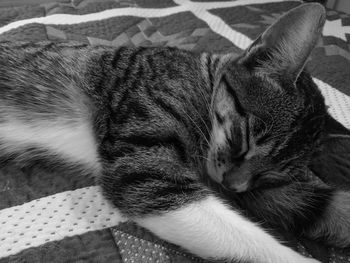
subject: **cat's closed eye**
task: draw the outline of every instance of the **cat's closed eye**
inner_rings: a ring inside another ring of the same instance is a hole
[[[220,125],[224,124],[224,117],[217,111],[216,110],[215,115],[217,121]]]

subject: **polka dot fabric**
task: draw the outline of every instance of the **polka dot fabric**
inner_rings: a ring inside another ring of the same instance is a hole
[[[298,243],[297,246],[297,251],[301,254],[307,257],[313,257],[309,254],[311,253],[308,253],[306,249],[302,244]]]
[[[121,256],[124,263],[135,263],[139,262],[150,263],[170,263],[171,261],[164,248],[157,244],[141,239],[140,239],[119,231],[116,231],[115,235],[117,242],[116,242],[120,249]]]
[[[5,257],[16,253],[27,248],[32,247],[39,246],[47,242],[59,240],[67,237],[76,235],[117,225],[120,222],[125,221],[122,217],[103,197],[99,187],[87,187],[77,190],[64,192],[35,200],[22,205],[0,210],[0,257]]]
[[[331,248],[330,251],[330,256],[329,263],[349,263],[350,261],[350,252],[341,249]]]
[[[134,46],[143,45],[170,45],[195,51],[224,52],[239,52],[249,46],[256,37],[280,15],[297,4],[298,1],[282,1],[257,0],[254,6],[245,6],[249,1],[233,1],[195,0],[191,1],[155,0],[69,0],[46,3],[41,0],[32,0],[29,7],[26,0],[0,1],[0,40],[13,41],[23,40],[32,41],[44,40],[61,41],[73,40],[94,45],[103,44],[116,47],[130,43]],[[0,175],[0,201],[0,244],[0,263],[7,262],[8,258],[18,256],[14,262],[113,262],[109,259],[93,260],[90,255],[81,260],[62,260],[68,253],[54,249],[48,251],[44,249],[61,242],[78,254],[84,248],[91,253],[94,243],[101,244],[102,236],[92,236],[88,243],[92,246],[73,246],[74,240],[82,240],[85,235],[90,235],[95,231],[104,231],[124,220],[103,198],[98,187],[82,188],[88,185],[75,185],[72,178],[60,177],[61,183],[43,176],[35,180],[25,172],[22,177],[13,175],[10,179]],[[326,35],[321,43],[311,61],[314,61],[312,73],[325,98],[331,114],[346,127],[350,129],[350,115],[349,42],[336,37]],[[202,261],[165,242],[129,224],[123,224],[112,230],[121,258],[116,257],[116,262],[200,262]],[[329,253],[331,263],[350,262],[349,255],[345,251],[332,249]],[[333,31],[344,30],[349,17],[343,19],[336,13],[337,18],[327,17],[328,22],[338,21],[340,26]],[[42,250],[53,257],[47,260],[28,260],[23,254],[34,254],[39,257]],[[300,246],[299,251],[307,256],[309,248]],[[23,2],[23,7],[12,7]],[[77,188],[81,188],[76,191],[63,192]],[[18,172],[11,170],[12,175]],[[115,243],[110,246],[115,248]]]
[[[112,229],[112,232],[120,254],[122,263],[197,263],[210,263],[207,261],[203,260],[183,251],[183,250],[176,246],[161,240],[148,231],[130,222],[120,224],[116,227]]]

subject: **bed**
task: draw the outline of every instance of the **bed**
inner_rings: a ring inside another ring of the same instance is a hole
[[[0,41],[68,41],[72,40],[95,45],[124,46],[172,46],[195,51],[230,52],[239,53],[284,12],[299,5],[301,1],[263,0],[247,0],[225,1],[203,0],[63,0],[14,0],[0,2]],[[74,177],[55,172],[49,172],[38,167],[16,167],[12,165],[3,165],[0,170],[0,263],[9,262],[177,262],[205,262],[200,259],[187,253],[175,246],[159,239],[147,231],[126,220],[104,199],[98,186],[94,185],[93,180]],[[311,165],[321,179],[350,191],[350,15],[327,9],[327,21],[322,38],[313,53],[307,66],[325,97],[332,119],[327,125],[327,131],[335,136],[328,140],[323,154]],[[298,238],[291,236],[289,244],[303,254],[315,257],[323,262],[341,263],[350,262],[350,249],[336,249],[308,240]]]

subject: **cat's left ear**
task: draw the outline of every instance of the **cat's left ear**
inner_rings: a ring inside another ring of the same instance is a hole
[[[295,82],[303,68],[311,52],[317,43],[322,31],[326,16],[324,7],[319,4],[312,3],[301,5],[293,9],[284,15],[264,32],[245,52],[240,62],[248,67],[248,68],[273,77],[279,77],[287,78]]]

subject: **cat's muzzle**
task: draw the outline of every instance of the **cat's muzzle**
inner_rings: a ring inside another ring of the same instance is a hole
[[[241,170],[235,171],[232,169],[223,174],[223,179],[222,184],[226,189],[237,192],[237,193],[244,192],[250,189],[250,180],[251,176],[248,172],[244,172]]]

